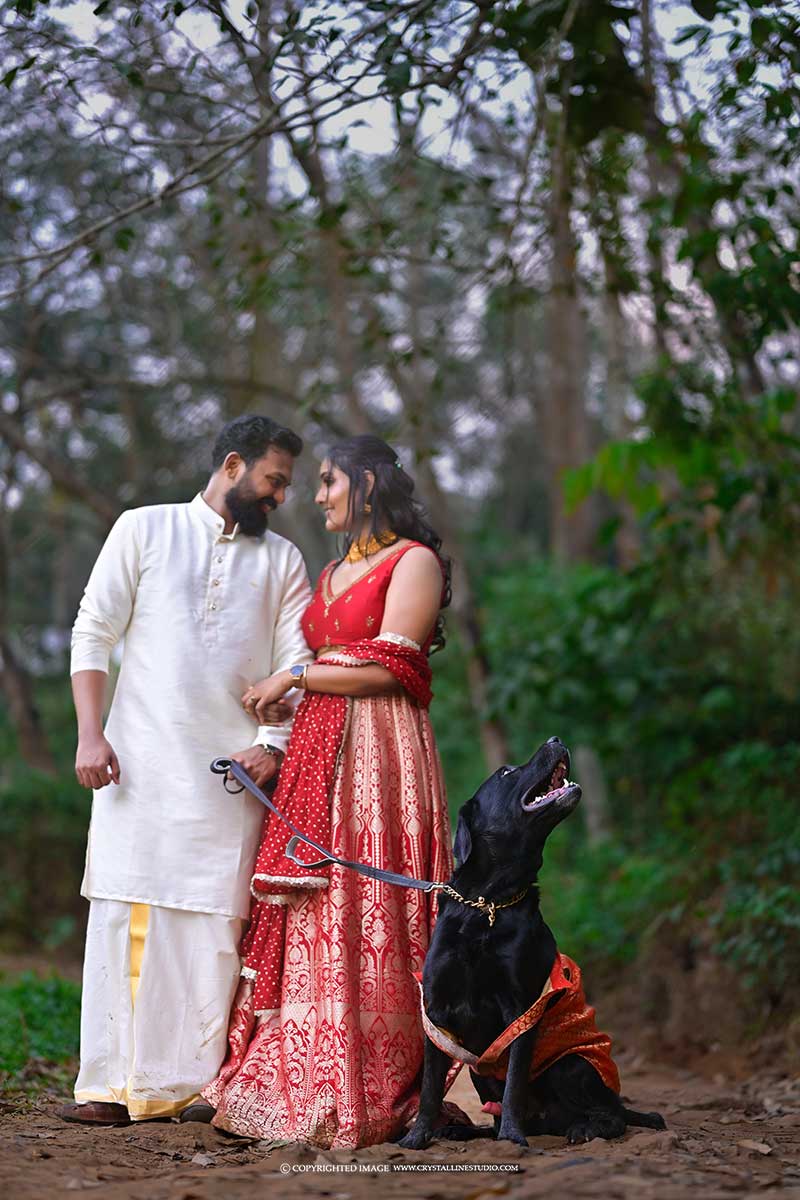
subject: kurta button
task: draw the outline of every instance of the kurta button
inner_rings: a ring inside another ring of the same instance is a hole
[[[213,603],[209,605],[210,610],[215,611],[217,608],[217,604]]]
[[[217,586],[221,583],[219,579],[215,579],[213,580],[212,581],[212,586]]]
[[[223,556],[219,555],[218,555],[216,559],[216,562],[221,564],[224,560]]]

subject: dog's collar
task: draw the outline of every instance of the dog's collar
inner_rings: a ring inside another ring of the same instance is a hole
[[[475,900],[471,900],[464,897],[455,889],[447,884],[439,885],[438,890],[442,891],[462,904],[479,909],[487,915],[490,927],[495,923],[495,911],[510,907],[521,901],[528,893],[532,885],[528,885],[521,891],[507,901],[500,903],[493,901],[488,901],[481,895]]]

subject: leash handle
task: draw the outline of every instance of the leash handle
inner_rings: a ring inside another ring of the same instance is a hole
[[[314,862],[306,862],[297,857],[295,852],[298,845],[304,842],[304,839],[294,835],[287,844],[284,854],[291,861],[297,865],[312,870],[327,866],[333,859],[326,857]]]

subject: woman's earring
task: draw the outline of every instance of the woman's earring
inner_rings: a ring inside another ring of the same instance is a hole
[[[364,513],[368,514],[372,512],[372,505],[366,502],[363,509]]]

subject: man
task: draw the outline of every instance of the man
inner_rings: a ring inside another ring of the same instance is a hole
[[[311,594],[302,555],[292,543],[267,530],[268,513],[284,501],[302,440],[263,416],[242,416],[225,426],[215,443],[209,485],[188,504],[157,505],[124,512],[111,531],[92,572],[73,628],[71,669],[79,736],[75,771],[81,784],[95,789],[82,894],[90,900],[83,982],[80,1071],[75,1087],[75,1103],[60,1110],[64,1119],[94,1124],[117,1124],[180,1113],[217,1072],[225,1052],[228,1014],[239,972],[238,941],[249,906],[249,882],[264,811],[246,792],[230,796],[208,768],[215,755],[233,756],[262,787],[277,772],[291,725],[257,727],[240,702],[247,687],[278,670],[311,660],[299,623]],[[105,732],[102,714],[110,651],[124,635],[124,652]]]

